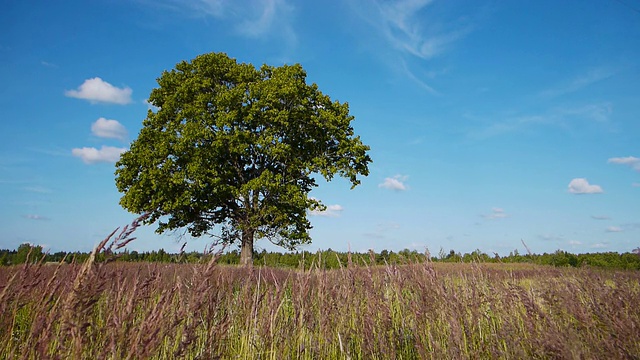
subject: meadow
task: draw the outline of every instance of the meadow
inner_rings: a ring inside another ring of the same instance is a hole
[[[308,270],[265,267],[245,268],[218,264],[214,255],[208,263],[186,264],[95,262],[92,257],[82,264],[27,264],[0,268],[0,359],[11,359],[399,359],[638,359],[640,355],[640,272],[591,268],[562,268],[529,264],[436,263],[428,262],[403,265],[369,266],[344,266],[333,271],[316,267]]]

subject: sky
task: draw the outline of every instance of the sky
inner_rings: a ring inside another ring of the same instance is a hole
[[[145,102],[161,73],[206,52],[223,52],[243,63],[278,65],[300,63],[307,72],[307,80],[333,99],[349,104],[355,131],[371,149],[370,175],[352,191],[347,180],[320,181],[311,194],[328,206],[326,212],[310,213],[312,243],[301,248],[310,251],[329,248],[340,251],[399,250],[470,252],[474,250],[505,255],[514,250],[525,253],[523,241],[534,254],[564,250],[575,253],[613,251],[628,252],[640,245],[640,0],[548,1],[341,0],[311,1],[275,0],[155,0],[33,1],[4,1],[0,18],[0,182],[0,248],[13,249],[26,242],[55,251],[88,251],[117,227],[130,223],[136,217],[121,208],[114,180],[115,161],[138,135],[150,106]],[[129,250],[177,252],[185,239],[189,250],[204,250],[211,239],[183,237],[178,233],[154,234],[154,225],[138,229]],[[256,250],[280,250],[265,240],[256,242]]]

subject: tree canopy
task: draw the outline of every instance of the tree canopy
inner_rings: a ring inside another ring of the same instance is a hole
[[[289,250],[310,241],[307,211],[325,209],[321,202],[309,196],[310,191],[317,186],[314,176],[319,175],[329,181],[336,175],[349,179],[353,188],[360,183],[359,176],[368,176],[369,149],[354,132],[348,104],[334,101],[319,90],[316,84],[306,84],[306,71],[299,64],[276,67],[265,65],[257,69],[251,64],[240,63],[223,53],[209,53],[178,63],[173,70],[164,72],[158,80],[159,87],[152,90],[148,101],[158,109],[149,111],[138,136],[116,164],[116,186],[123,195],[119,203],[127,210],[135,213],[150,212],[147,223],[159,222],[157,232],[185,227],[191,235],[198,237],[206,234],[219,237],[225,244],[240,243],[242,263],[247,264],[252,260],[254,239],[266,239]]]

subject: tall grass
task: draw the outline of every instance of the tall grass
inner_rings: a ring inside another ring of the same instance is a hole
[[[344,267],[339,270],[288,270],[269,268],[243,268],[218,266],[213,255],[207,264],[138,264],[111,262],[48,266],[41,264],[0,268],[0,359],[176,359],[213,359],[217,358],[272,359],[637,359],[640,352],[640,272],[566,269],[521,264],[418,264],[398,266]],[[96,251],[108,251],[125,242],[129,234],[122,234],[109,245],[106,240]]]
[[[0,299],[0,357],[7,359],[78,358],[126,359],[131,358],[208,358],[317,359],[321,358],[362,359],[558,358],[567,359],[637,358],[640,353],[640,313],[636,302],[640,299],[640,274],[633,272],[611,272],[540,267],[515,268],[477,265],[418,265],[318,270],[304,272],[266,268],[218,267],[213,262],[205,265],[164,265],[113,263],[101,267],[82,265],[7,267],[0,275],[1,292]]]

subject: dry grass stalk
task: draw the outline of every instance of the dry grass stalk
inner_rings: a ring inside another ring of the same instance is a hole
[[[240,268],[216,265],[216,252],[204,264],[130,264],[115,262],[66,265],[56,267],[34,266],[1,269],[0,279],[6,279],[0,294],[0,306],[8,316],[0,318],[0,358],[98,358],[115,359],[138,358],[353,358],[457,359],[474,358],[594,358],[633,359],[640,351],[637,335],[640,323],[637,301],[640,296],[640,272],[563,269],[529,265],[424,263],[420,264],[359,267],[354,266],[328,271],[318,267],[304,271],[263,268]]]

